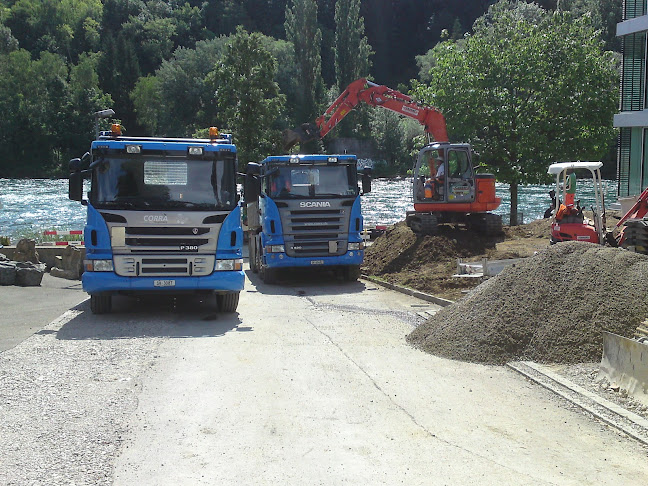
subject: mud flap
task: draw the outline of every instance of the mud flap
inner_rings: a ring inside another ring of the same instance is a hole
[[[632,396],[643,404],[648,406],[648,344],[604,331],[603,342],[603,354],[597,379],[599,380],[606,378],[611,383],[628,392]]]

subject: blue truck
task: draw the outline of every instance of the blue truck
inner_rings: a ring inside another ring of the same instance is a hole
[[[168,296],[187,293],[213,294],[220,311],[233,313],[238,305],[240,292],[244,285],[241,212],[237,190],[237,152],[230,136],[210,128],[210,139],[184,139],[122,136],[120,125],[114,123],[110,131],[99,133],[90,150],[82,158],[70,160],[69,197],[87,206],[87,218],[84,233],[86,256],[82,278],[83,289],[90,295],[92,313],[99,314],[111,312],[112,296],[117,294],[138,295],[151,293]],[[86,178],[90,178],[90,190],[85,198],[83,184]]]
[[[370,168],[364,168],[359,173],[356,155],[285,155],[268,157],[259,163],[249,163],[246,168],[245,193],[250,268],[269,284],[276,282],[278,272],[282,269],[302,267],[315,268],[327,267],[341,272],[347,281],[356,281],[360,274],[360,266],[364,259],[363,223],[360,196],[371,191]],[[360,178],[362,188],[357,186]]]

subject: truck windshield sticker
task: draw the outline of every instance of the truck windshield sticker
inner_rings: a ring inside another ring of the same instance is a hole
[[[144,161],[144,183],[148,185],[187,185],[187,163],[178,161]]]

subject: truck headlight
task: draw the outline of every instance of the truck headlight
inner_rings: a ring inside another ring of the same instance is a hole
[[[348,245],[348,250],[360,250],[364,249],[364,243],[362,242],[349,242]]]
[[[100,272],[110,272],[114,271],[113,260],[84,260],[84,267],[86,271],[93,272],[91,271]]]
[[[285,251],[285,246],[283,245],[269,245],[267,248],[267,252],[270,253],[284,253]]]
[[[242,270],[243,266],[243,259],[225,259],[223,260],[216,260],[214,268],[214,271],[237,271]]]

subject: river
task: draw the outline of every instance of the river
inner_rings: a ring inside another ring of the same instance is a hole
[[[68,200],[67,195],[68,186],[67,179],[0,179],[0,236],[9,236],[12,242],[22,237],[38,238],[46,230],[74,230],[83,229],[85,217],[85,207],[75,201]],[[388,225],[404,220],[406,211],[412,209],[411,181],[407,179],[377,179],[372,182],[372,192],[364,196],[363,211],[367,227],[378,224]],[[528,185],[519,187],[519,210],[525,223],[542,217],[549,204],[548,191],[554,186],[546,185]],[[510,203],[509,189],[507,184],[497,184],[496,190],[498,197],[502,197],[502,204],[495,212],[503,215],[504,222],[508,222]],[[578,184],[578,195],[587,209],[593,204],[591,180],[580,180]],[[616,181],[604,181],[606,185],[606,207],[616,201]]]

